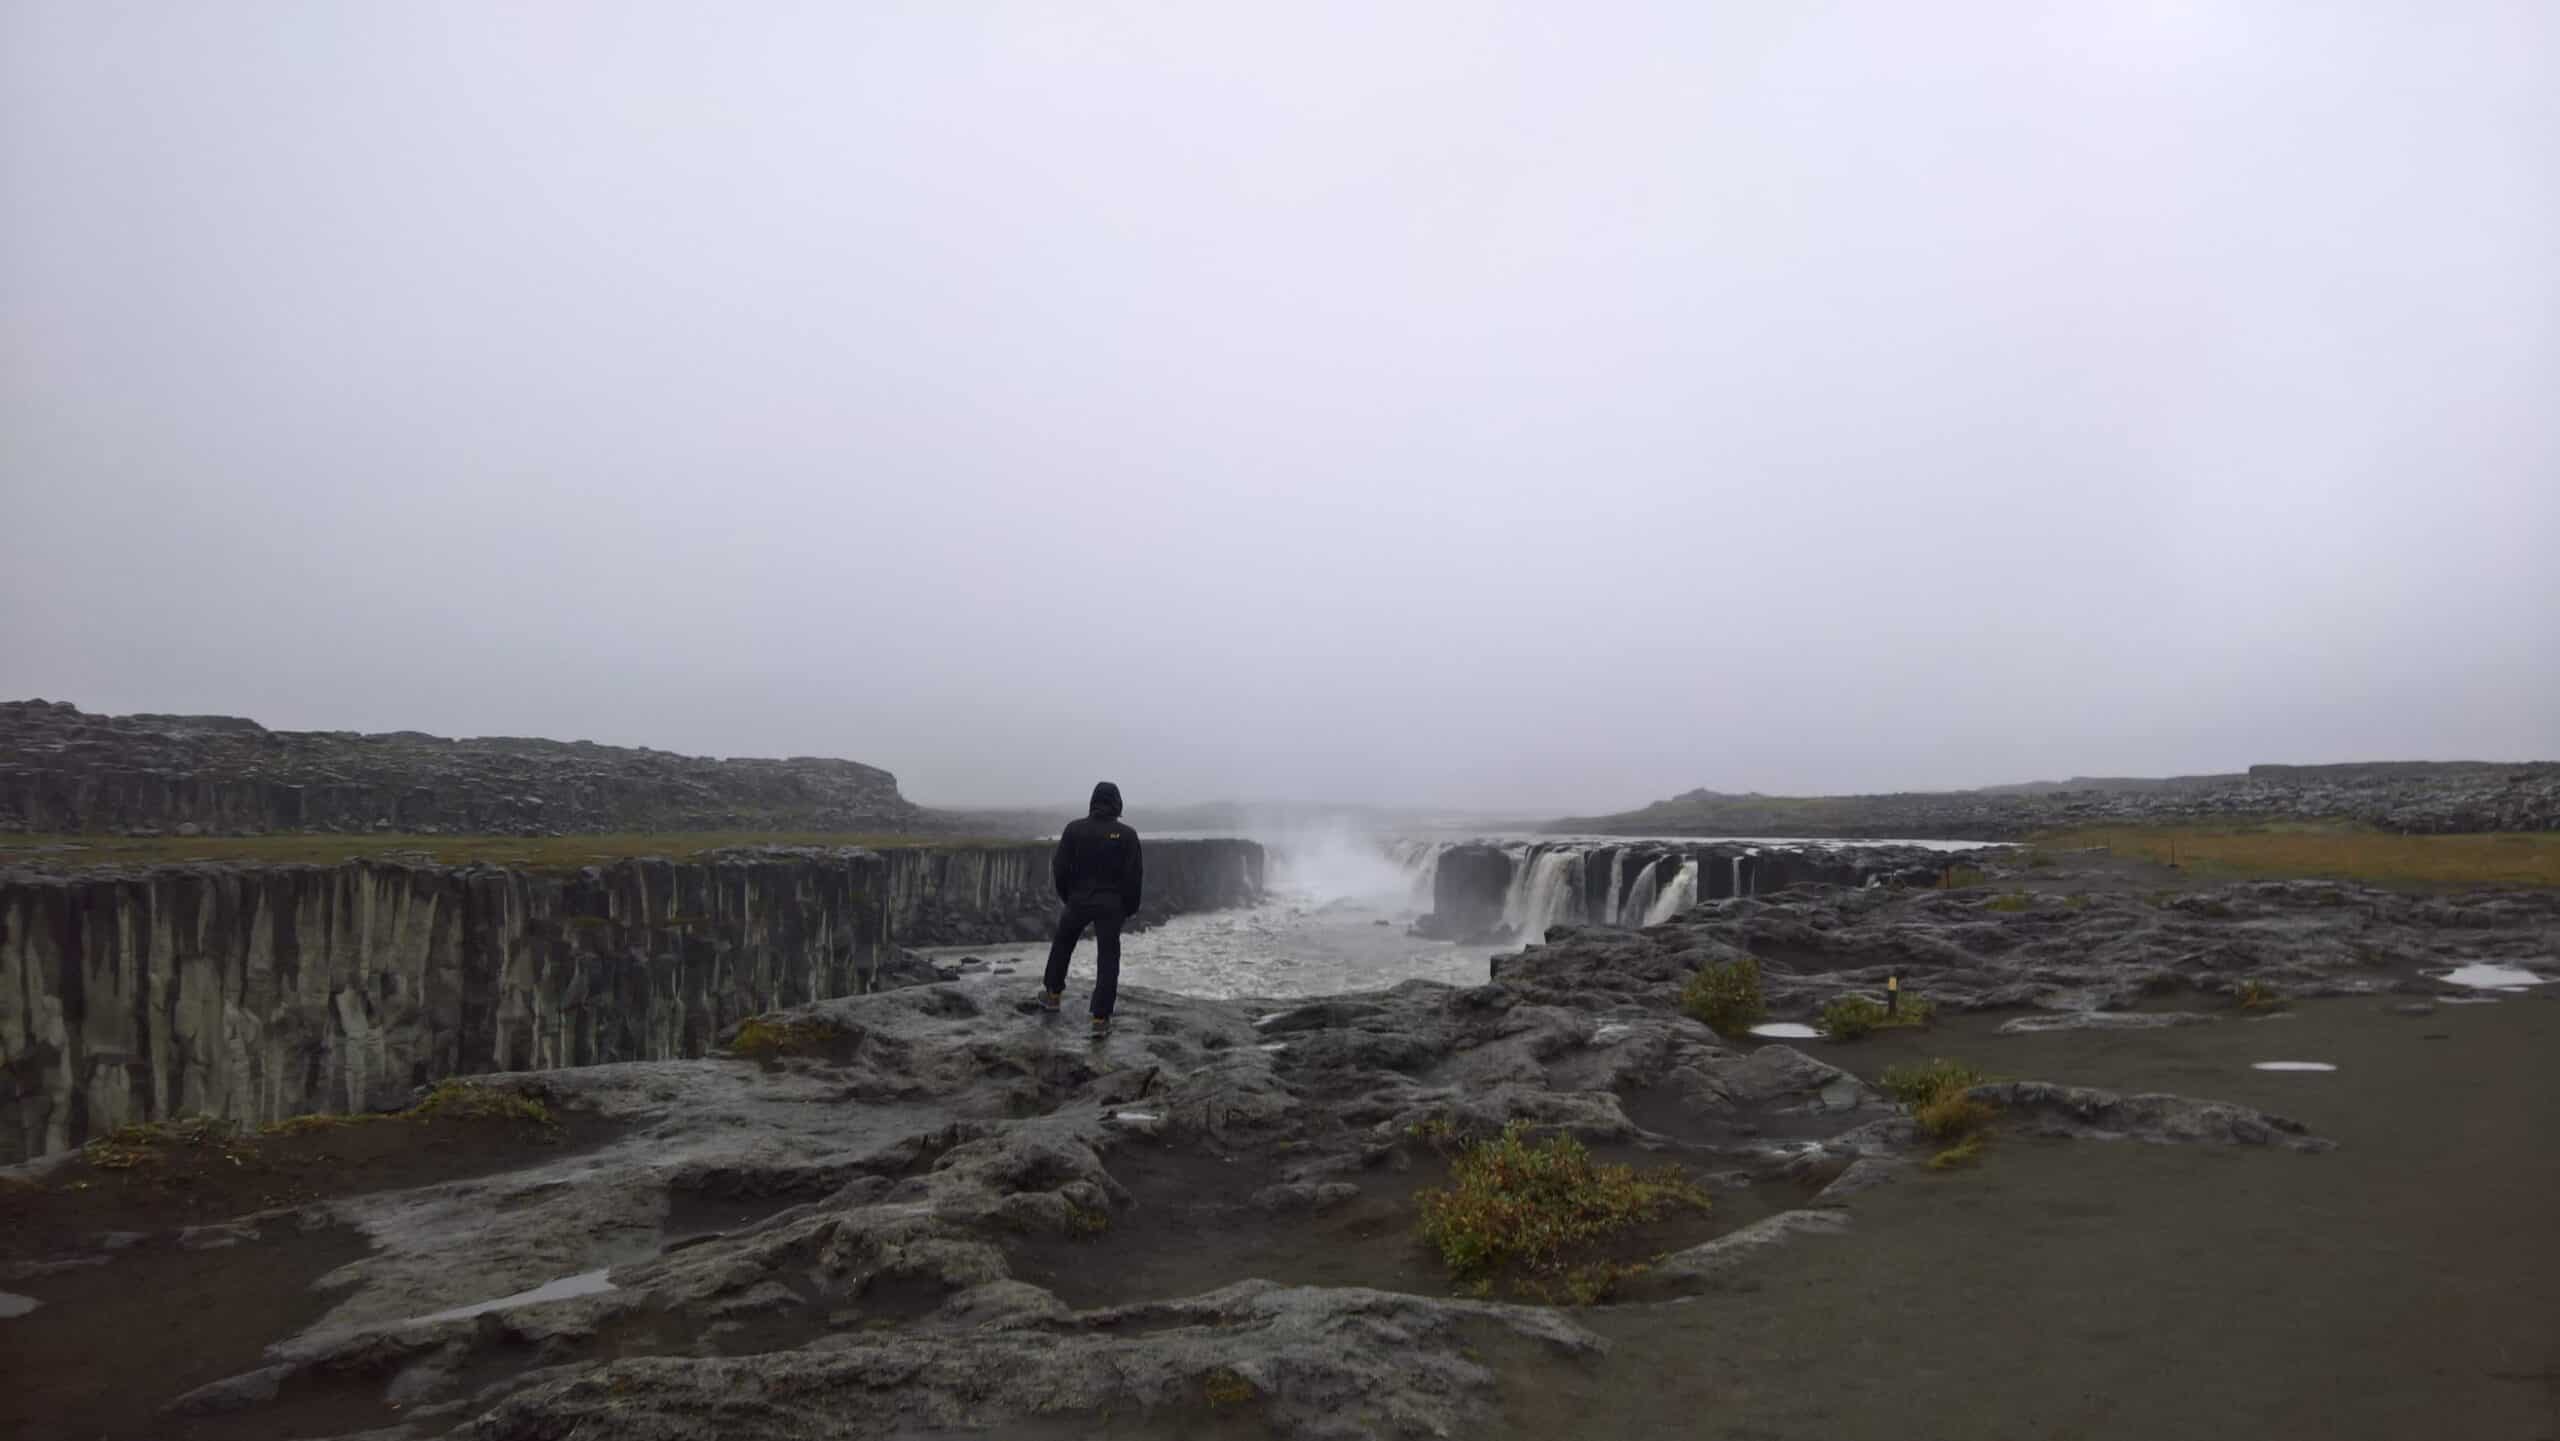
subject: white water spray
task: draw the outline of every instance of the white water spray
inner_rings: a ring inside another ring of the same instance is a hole
[[[1617,908],[1618,923],[1622,924],[1629,918],[1640,920],[1650,912],[1659,891],[1658,871],[1660,864],[1658,860],[1646,864],[1628,888],[1622,904]]]
[[[1390,847],[1390,856],[1409,878],[1409,904],[1414,911],[1427,914],[1435,910],[1437,872],[1441,856],[1448,848],[1448,842],[1399,840]]]
[[[1698,902],[1699,866],[1694,859],[1682,863],[1671,885],[1660,894],[1647,911],[1643,923],[1647,927],[1663,924],[1684,910],[1694,907]]]
[[[1524,945],[1542,941],[1548,928],[1559,922],[1572,895],[1572,881],[1582,862],[1578,852],[1563,847],[1541,851],[1525,864],[1515,863],[1512,883],[1506,896],[1503,921]]]

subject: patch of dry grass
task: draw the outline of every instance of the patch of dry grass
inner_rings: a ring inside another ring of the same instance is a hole
[[[548,1129],[557,1127],[557,1122],[543,1102],[515,1091],[485,1086],[470,1080],[455,1078],[437,1082],[420,1102],[398,1118],[429,1120],[443,1119],[504,1121],[531,1124]]]
[[[2502,833],[2455,835],[2403,835],[2343,824],[2269,822],[2262,825],[2086,828],[2040,836],[2038,841],[2059,848],[2105,847],[2113,852],[2165,864],[2173,861],[2195,874],[2243,877],[2296,877],[2347,880],[2397,887],[2438,888],[2472,885],[2560,886],[2560,832]]]
[[[1926,1164],[1932,1171],[1946,1171],[1969,1166],[1978,1163],[1985,1145],[1986,1135],[1977,1131],[1955,1145],[1942,1149],[1931,1156]]]
[[[2243,1009],[2283,1009],[2287,1003],[2284,997],[2272,986],[2262,981],[2251,979],[2239,983],[2234,992],[2237,1005]]]
[[[1971,1165],[1979,1160],[1988,1135],[1987,1128],[1998,1115],[1996,1106],[1973,1098],[1969,1092],[1986,1079],[1977,1068],[1943,1058],[1924,1064],[1889,1067],[1878,1080],[1879,1087],[1907,1106],[1922,1134],[1945,1145],[1926,1162],[1932,1170],[1944,1171]]]
[[[1562,1133],[1532,1144],[1526,1123],[1514,1121],[1497,1137],[1467,1146],[1452,1159],[1451,1184],[1419,1193],[1422,1237],[1439,1251],[1453,1279],[1489,1284],[1496,1274],[1514,1270],[1525,1273],[1535,1289],[1560,1281],[1569,1297],[1585,1305],[1603,1299],[1632,1268],[1577,1260],[1583,1253],[1632,1227],[1684,1209],[1707,1210],[1708,1194],[1672,1168],[1646,1175],[1628,1166],[1595,1162],[1580,1141]]]
[[[0,864],[24,864],[55,871],[193,861],[330,865],[359,858],[449,864],[488,863],[538,870],[567,870],[626,859],[652,857],[687,860],[713,850],[749,846],[893,849],[944,849],[1032,845],[1032,841],[937,835],[734,831],[528,837],[394,834],[283,834],[263,836],[129,837],[106,835],[15,835],[0,838]]]
[[[742,1022],[726,1048],[732,1055],[746,1059],[771,1060],[786,1057],[813,1057],[828,1054],[848,1037],[848,1032],[836,1023],[823,1019],[781,1020],[760,1015]]]
[[[199,1116],[122,1125],[86,1143],[81,1152],[82,1158],[97,1170],[120,1171],[157,1166],[175,1153],[201,1153],[208,1158],[239,1164],[247,1153],[235,1122]]]
[[[1935,1003],[1905,992],[1891,1011],[1883,1003],[1866,996],[1851,994],[1836,997],[1824,1005],[1820,1014],[1822,1029],[1834,1040],[1845,1041],[1858,1039],[1878,1029],[1925,1028],[1933,1024]]]
[[[1212,1408],[1239,1405],[1255,1400],[1259,1393],[1251,1381],[1230,1368],[1221,1367],[1211,1370],[1203,1379],[1203,1390],[1206,1401]]]

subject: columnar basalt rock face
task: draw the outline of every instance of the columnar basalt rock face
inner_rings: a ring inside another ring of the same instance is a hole
[[[401,1105],[417,1085],[446,1076],[700,1055],[723,1028],[760,1011],[864,991],[905,946],[990,942],[1042,935],[1053,913],[1046,845],[954,849],[724,851],[695,861],[635,860],[563,874],[359,860],[333,866],[190,865],[76,874],[0,873],[0,1163],[64,1148],[127,1121],[200,1113],[261,1122],[314,1111],[360,1111]],[[1151,846],[1147,919],[1249,903],[1261,893],[1262,851],[1247,841],[1196,841]]]
[[[514,834],[678,830],[758,830],[878,834],[930,826],[934,819],[902,797],[890,772],[850,761],[815,758],[721,760],[591,743],[503,737],[454,740],[415,732],[375,733],[274,731],[235,716],[91,715],[68,703],[0,702],[0,831],[85,832],[198,828],[215,833],[390,830]]]

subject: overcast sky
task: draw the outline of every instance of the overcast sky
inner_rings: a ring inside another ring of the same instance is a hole
[[[1146,803],[1245,795],[1591,812],[1692,788],[1834,791],[2349,759],[2560,756],[2560,5],[2517,3],[1228,4],[0,3],[0,696],[254,716],[274,726],[548,734],[715,754],[834,753],[889,767],[925,802],[1053,801],[1108,774]]]

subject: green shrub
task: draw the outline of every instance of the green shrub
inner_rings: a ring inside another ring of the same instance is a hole
[[[1822,1008],[1820,1017],[1823,1029],[1833,1040],[1856,1040],[1877,1029],[1918,1028],[1931,1024],[1934,1016],[1934,1003],[1907,994],[1902,997],[1896,1010],[1889,1012],[1884,1004],[1865,996],[1852,994],[1836,997]]]
[[[834,1022],[820,1019],[785,1021],[759,1015],[742,1023],[727,1045],[731,1055],[747,1059],[770,1060],[786,1056],[816,1056],[828,1053],[845,1038],[846,1032]]]
[[[1980,1158],[1986,1139],[1985,1133],[1977,1131],[1953,1146],[1937,1151],[1926,1164],[1933,1171],[1945,1171],[1975,1164]]]
[[[1971,1164],[1978,1159],[1984,1140],[1983,1131],[1998,1113],[1990,1103],[1973,1098],[1970,1090],[1986,1081],[1984,1075],[1974,1067],[1942,1058],[1919,1064],[1889,1067],[1879,1079],[1878,1086],[1911,1110],[1914,1121],[1925,1136],[1949,1144],[1928,1162],[1932,1169],[1943,1170]]]
[[[1994,897],[1985,905],[1988,910],[2006,913],[2021,913],[2031,909],[2033,902],[2031,897],[2022,891]]]
[[[1920,1105],[1950,1090],[1962,1091],[1983,1083],[1986,1078],[1977,1068],[1940,1057],[1927,1062],[1888,1067],[1879,1078],[1879,1088],[1907,1107]]]
[[[1446,1113],[1430,1115],[1407,1126],[1407,1134],[1411,1138],[1436,1148],[1442,1148],[1456,1139],[1457,1130],[1453,1120]]]
[[[264,1124],[257,1129],[261,1137],[292,1137],[408,1118],[409,1112],[397,1113],[311,1113]]]
[[[1765,1019],[1766,1013],[1760,965],[1755,957],[1745,956],[1731,963],[1703,965],[1685,984],[1680,997],[1682,1011],[1722,1034],[1737,1034]]]
[[[1987,879],[1986,873],[1978,868],[1964,864],[1948,867],[1939,877],[1938,888],[1944,890],[1962,889],[1984,884]]]
[[[83,1146],[82,1158],[99,1170],[125,1170],[158,1164],[172,1152],[203,1150],[218,1159],[229,1159],[236,1165],[247,1152],[241,1147],[237,1123],[215,1117],[193,1116],[159,1121],[134,1123],[117,1127]]]
[[[1602,1262],[1571,1268],[1565,1275],[1561,1289],[1563,1300],[1577,1306],[1593,1306],[1608,1300],[1617,1293],[1624,1282],[1641,1275],[1650,1268],[1642,1264]],[[1555,1291],[1542,1287],[1540,1293],[1552,1302],[1556,1299]]]
[[[2235,997],[2238,1007],[2245,1009],[2282,1009],[2286,1004],[2286,1000],[2274,987],[2260,980],[2251,979],[2240,982],[2235,991]]]
[[[1212,1408],[1243,1404],[1254,1399],[1259,1393],[1251,1381],[1229,1368],[1219,1367],[1209,1372],[1203,1379],[1204,1397]]]
[[[1914,1107],[1911,1114],[1924,1134],[1941,1141],[1954,1141],[1979,1129],[1990,1121],[1996,1113],[1989,1103],[1973,1099],[1966,1090],[1951,1088]]]
[[[1643,1176],[1629,1166],[1597,1163],[1579,1141],[1563,1133],[1533,1145],[1526,1122],[1514,1121],[1497,1137],[1468,1146],[1453,1159],[1449,1186],[1420,1191],[1421,1236],[1439,1252],[1452,1277],[1462,1283],[1489,1283],[1495,1274],[1516,1268],[1542,1280],[1561,1280],[1574,1295],[1604,1295],[1614,1279],[1588,1274],[1575,1281],[1576,1255],[1626,1229],[1683,1209],[1706,1210],[1710,1197],[1674,1169]]]
[[[490,1087],[458,1078],[438,1082],[418,1104],[402,1115],[417,1119],[498,1120],[531,1124],[546,1128],[556,1128],[556,1121],[543,1102],[514,1091]]]

